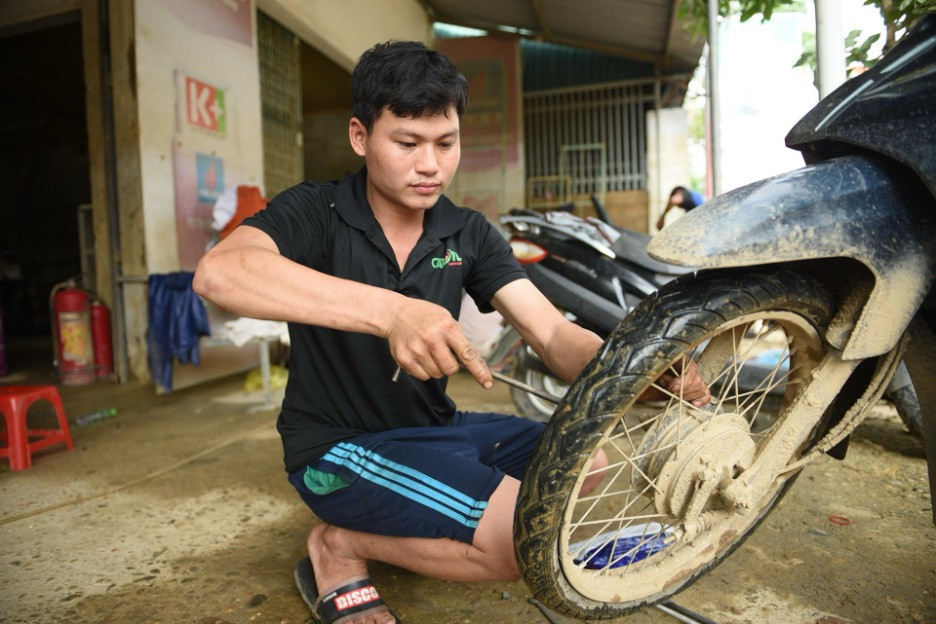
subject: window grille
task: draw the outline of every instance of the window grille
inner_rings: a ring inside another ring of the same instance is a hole
[[[263,138],[265,195],[270,197],[303,180],[302,108],[301,89],[300,42],[297,36],[274,20],[258,11],[258,36]]]
[[[654,104],[654,83],[650,81],[630,81],[533,92],[524,95],[525,159],[527,174],[527,206],[545,208],[573,200],[575,196],[595,194],[601,198],[607,191],[645,190],[647,174],[645,121],[647,112]]]

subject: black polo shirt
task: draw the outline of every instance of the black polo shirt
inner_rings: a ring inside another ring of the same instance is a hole
[[[366,168],[335,183],[304,182],[277,195],[264,210],[242,222],[268,233],[283,256],[321,272],[441,304],[457,319],[464,288],[483,310],[490,310],[489,299],[505,284],[527,276],[512,254],[509,245],[480,212],[456,206],[444,196],[425,215],[424,230],[401,273],[393,251],[368,205],[365,194]],[[292,472],[319,458],[336,442],[359,434],[403,427],[447,424],[456,407],[445,393],[447,379],[422,382],[403,373],[397,382],[390,381],[396,367],[385,338],[289,322],[290,341],[289,378],[277,427],[283,439],[286,470]]]

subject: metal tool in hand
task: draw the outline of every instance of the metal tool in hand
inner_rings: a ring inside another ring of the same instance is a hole
[[[513,378],[496,371],[490,371],[493,378],[543,399],[557,405],[561,400],[561,398],[555,396],[539,390],[525,383],[519,381]]]
[[[554,404],[558,404],[561,399],[555,396],[539,390],[529,385],[514,379],[497,371],[490,371],[493,378],[514,387],[527,392]],[[398,381],[402,371],[402,367],[398,366],[391,378],[391,381],[396,382]]]

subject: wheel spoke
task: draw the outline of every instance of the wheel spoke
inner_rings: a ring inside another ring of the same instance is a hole
[[[629,462],[622,462],[617,468],[615,475],[611,478],[605,478],[606,482],[601,493],[592,497],[583,497],[578,499],[577,503],[590,502],[589,508],[580,514],[581,519],[587,518],[598,504],[609,495],[608,491],[614,484],[619,476],[623,473]],[[575,525],[580,527],[580,524]]]
[[[754,422],[771,391],[777,388],[785,388],[799,384],[796,380],[790,381],[790,377],[792,373],[796,372],[795,369],[788,369],[779,379],[771,378],[767,378],[759,384],[757,388],[748,393],[739,408],[739,413],[745,415],[751,413],[750,418],[747,418],[749,425],[753,427]],[[772,375],[779,369],[776,369],[770,374]],[[766,381],[767,385],[762,387]]]

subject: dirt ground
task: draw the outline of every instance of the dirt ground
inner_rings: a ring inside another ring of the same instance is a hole
[[[286,482],[273,411],[256,411],[260,396],[243,392],[241,376],[158,397],[150,386],[98,384],[61,389],[70,418],[106,407],[117,407],[117,417],[72,429],[75,450],[54,449],[37,457],[31,470],[12,473],[0,459],[0,623],[245,623],[298,624],[311,621],[290,577],[314,519]],[[922,445],[905,432],[892,409],[883,404],[855,434],[846,462],[824,460],[807,468],[788,496],[748,541],[724,563],[673,600],[721,624],[936,623],[936,530],[932,522]],[[387,565],[374,564],[370,572],[385,598],[405,622],[427,624],[543,623],[548,621],[528,600],[530,593],[522,582],[463,584],[427,579]],[[463,409],[512,410],[508,389],[501,384],[486,392],[461,375],[452,380],[450,391]],[[652,607],[616,621],[631,624],[667,624],[678,620]],[[49,383],[48,378],[19,375],[0,383]]]

